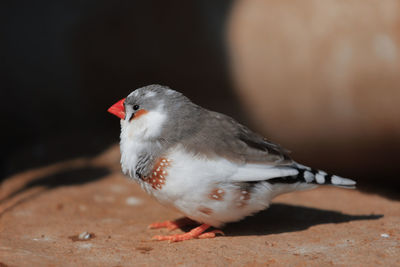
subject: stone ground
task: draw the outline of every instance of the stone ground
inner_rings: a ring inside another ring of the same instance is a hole
[[[377,195],[363,193],[358,191],[327,187],[284,195],[276,198],[269,209],[241,222],[231,224],[224,228],[225,236],[204,240],[193,240],[175,243],[151,241],[153,235],[165,233],[165,230],[149,230],[146,226],[152,222],[181,218],[180,214],[161,206],[140,189],[135,183],[125,178],[121,173],[119,165],[119,149],[116,145],[95,158],[81,158],[23,172],[10,177],[2,184],[0,194],[0,266],[164,266],[187,265],[227,266],[327,266],[331,265],[356,266],[400,266],[400,202]],[[91,236],[86,240],[79,240],[78,235],[87,231]]]

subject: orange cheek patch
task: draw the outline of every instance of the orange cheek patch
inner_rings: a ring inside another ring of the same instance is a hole
[[[149,177],[144,178],[144,181],[152,186],[153,189],[161,189],[165,183],[166,178],[167,174],[166,169],[170,164],[170,160],[169,160],[165,158],[160,158],[156,163]]]
[[[133,117],[132,120],[138,119],[139,117],[148,113],[148,111],[144,109],[141,109],[137,111]]]

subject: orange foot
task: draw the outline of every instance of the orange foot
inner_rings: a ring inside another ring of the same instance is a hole
[[[210,226],[211,225],[203,224],[193,229],[189,232],[182,234],[168,235],[170,236],[157,235],[152,238],[154,240],[160,240],[158,241],[168,240],[171,242],[175,242],[193,239],[198,238],[202,239],[207,238],[213,238],[217,235],[215,234],[220,234],[224,235],[224,233],[220,230],[215,230],[205,233],[202,232],[206,231]]]
[[[166,228],[170,230],[171,231],[185,226],[190,225],[196,224],[197,223],[192,220],[191,220],[188,218],[183,218],[173,221],[158,222],[150,224],[148,227],[149,229],[153,229]]]

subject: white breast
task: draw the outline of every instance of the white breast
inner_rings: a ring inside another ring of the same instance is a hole
[[[134,119],[130,122],[125,120],[121,120],[121,133],[120,138],[121,160],[121,164],[123,172],[130,175],[131,177],[135,177],[135,169],[138,159],[138,155],[150,147],[149,141],[160,135],[163,125],[167,118],[161,107],[157,110],[148,112],[147,114],[143,115],[136,119]]]

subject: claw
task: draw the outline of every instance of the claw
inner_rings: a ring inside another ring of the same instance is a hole
[[[215,230],[205,233],[202,234],[197,237],[200,239],[213,238],[218,234],[223,235],[224,237],[225,233],[220,230]]]
[[[175,242],[188,240],[198,238],[202,239],[209,238],[213,238],[217,235],[215,234],[220,234],[224,235],[224,233],[220,230],[214,230],[210,232],[204,233],[210,226],[211,225],[203,224],[193,229],[189,232],[183,234],[167,235],[157,235],[152,238],[153,240],[164,241],[162,240],[167,240],[170,242]]]

